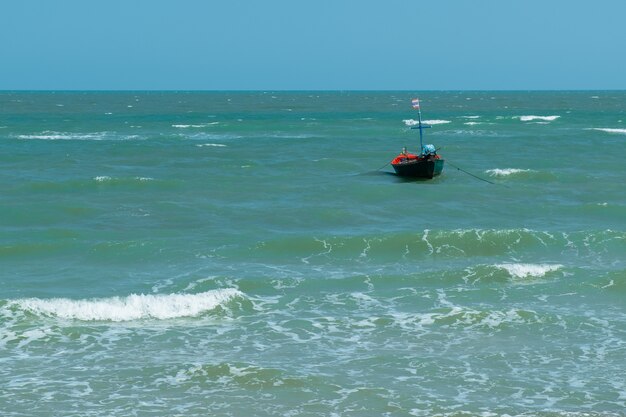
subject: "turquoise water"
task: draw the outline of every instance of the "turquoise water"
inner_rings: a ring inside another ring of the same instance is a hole
[[[0,409],[5,416],[278,416],[622,416],[626,402],[626,92],[590,92],[235,92],[213,93],[157,92],[3,92],[0,96]],[[415,95],[421,98],[423,117],[434,127],[426,132],[426,142],[436,144],[447,163],[442,175],[430,181],[407,181],[394,176],[388,162],[405,146],[415,151],[419,136],[408,127],[417,117],[409,102]],[[492,183],[474,178],[455,166]]]

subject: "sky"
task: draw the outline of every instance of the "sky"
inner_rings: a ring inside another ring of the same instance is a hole
[[[617,0],[280,0],[2,0],[0,7],[0,90],[493,90],[585,90],[626,89],[626,0]]]

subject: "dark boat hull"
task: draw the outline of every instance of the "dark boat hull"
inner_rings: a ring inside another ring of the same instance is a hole
[[[392,165],[397,175],[405,177],[420,178],[425,178],[430,179],[441,174],[444,166],[444,159],[429,158],[429,159],[410,160],[393,164]]]

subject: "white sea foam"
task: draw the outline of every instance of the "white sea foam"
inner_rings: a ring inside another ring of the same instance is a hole
[[[122,180],[123,182],[123,179],[114,178],[109,176],[97,176],[92,178],[94,179],[92,180],[99,182],[107,182],[118,181]],[[133,179],[138,181],[143,182],[153,181],[155,179],[151,177],[140,177],[138,176],[133,178]]]
[[[91,133],[45,131],[33,134],[25,134],[14,136],[18,139],[25,140],[81,140],[88,141],[117,140],[127,140],[141,138],[137,135],[120,135],[115,132],[97,132]]]
[[[556,264],[533,264],[513,263],[497,264],[494,266],[500,269],[506,270],[509,275],[514,278],[539,277],[544,277],[547,273],[556,271],[562,268],[564,265]]]
[[[9,305],[35,314],[59,317],[65,319],[72,319],[88,321],[113,321],[117,322],[144,319],[169,319],[183,317],[194,317],[211,310],[235,298],[244,296],[240,291],[233,289],[219,289],[196,294],[142,295],[132,295],[125,297],[117,297],[98,299],[75,300],[62,298],[50,299],[42,299],[34,298],[10,300]]]
[[[558,115],[544,116],[528,115],[524,115],[522,116],[516,116],[513,118],[519,118],[521,122],[522,121],[533,121],[537,120],[546,121],[553,121],[561,117]]]
[[[593,130],[600,131],[608,133],[617,134],[626,134],[626,129],[622,128],[591,128],[586,130]]]
[[[244,136],[235,134],[226,134],[210,133],[203,131],[191,131],[188,133],[180,133],[176,135],[184,139],[200,141],[212,140],[221,141],[226,140],[239,139],[244,138]]]
[[[440,120],[434,119],[436,120],[424,120],[424,123],[427,124],[431,125],[446,124],[451,123],[451,121],[447,120]]]
[[[505,176],[508,176],[516,174],[532,172],[532,170],[528,169],[527,169],[506,168],[508,169],[494,169],[486,170],[485,172],[491,176],[501,177]]]
[[[206,127],[219,124],[219,122],[208,122],[210,123],[198,124],[175,124],[171,125],[172,127],[185,129],[186,128],[199,128]]]
[[[434,119],[436,120],[423,120],[422,122],[423,124],[434,125],[451,123],[451,121],[447,120],[438,120]],[[420,123],[416,120],[412,119],[407,119],[402,121],[407,125],[405,126],[414,126]]]
[[[477,115],[471,115],[469,116],[461,116],[461,118],[470,119],[477,119],[481,117]]]
[[[18,139],[27,140],[103,140],[105,135],[104,136],[104,132],[96,133],[70,133],[60,132],[47,131],[37,134],[26,134],[17,136]]]
[[[228,145],[216,143],[206,143],[204,144],[198,144],[195,146],[200,147],[225,147]]]

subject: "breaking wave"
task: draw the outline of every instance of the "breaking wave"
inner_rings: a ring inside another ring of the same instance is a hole
[[[539,120],[544,121],[553,121],[561,117],[558,115],[545,116],[529,115],[524,115],[522,116],[516,116],[513,118],[517,118],[524,122],[531,121]]]
[[[137,135],[121,135],[115,132],[96,132],[92,133],[68,132],[44,131],[43,132],[34,134],[23,134],[14,136],[18,139],[23,140],[77,140],[92,141],[115,140],[128,140],[141,138]]]
[[[564,266],[560,264],[535,264],[513,263],[506,263],[495,265],[496,268],[506,271],[511,277],[516,278],[541,277],[545,276],[548,273],[557,271]]]
[[[168,319],[184,317],[194,317],[223,305],[235,298],[245,296],[240,291],[233,289],[219,289],[196,294],[142,295],[132,295],[125,297],[116,297],[97,299],[75,300],[63,298],[46,299],[32,298],[9,300],[8,307],[23,310],[37,315],[52,316],[65,319],[72,319],[86,321],[111,321],[118,322],[145,319]]]
[[[216,143],[206,143],[204,144],[198,144],[195,146],[200,147],[225,147],[228,145]]]
[[[524,169],[508,168],[506,169],[494,169],[486,170],[485,172],[491,176],[496,177],[503,177],[512,175],[517,174],[533,172],[533,171],[529,169]]]
[[[425,120],[421,123],[431,125],[446,124],[451,123],[451,121],[447,120]],[[414,126],[420,123],[416,120],[412,119],[407,119],[402,121],[407,125],[405,126]]]
[[[185,129],[186,128],[201,128],[219,124],[219,122],[209,122],[211,123],[197,124],[175,124],[171,125],[172,127]]]
[[[613,134],[622,134],[626,135],[626,129],[620,128],[591,128],[586,130],[593,130],[600,131]]]
[[[97,176],[93,178],[94,181],[102,183],[109,182],[116,182],[135,181],[144,182],[149,181],[153,181],[154,179],[155,178],[147,177],[134,177],[131,179],[115,178],[108,176]]]

